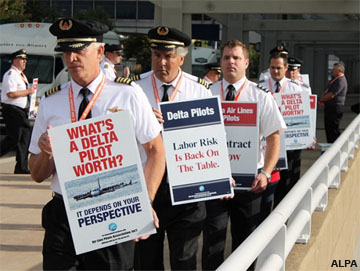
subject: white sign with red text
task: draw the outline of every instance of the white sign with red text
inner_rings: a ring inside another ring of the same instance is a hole
[[[140,236],[155,233],[152,213],[132,123],[129,112],[124,111],[52,128],[48,130],[51,140],[55,163],[76,252],[78,254],[98,249],[131,240]]]
[[[34,93],[30,95],[29,106],[29,113],[28,118],[31,119],[35,119],[36,115],[37,107],[36,100],[36,96],[38,85],[38,78],[34,78],[33,81],[32,87],[35,91]]]

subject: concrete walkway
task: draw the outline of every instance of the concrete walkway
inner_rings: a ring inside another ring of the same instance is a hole
[[[41,211],[44,204],[50,200],[52,196],[48,181],[38,184],[31,180],[30,175],[16,175],[12,174],[14,169],[15,161],[14,153],[10,153],[0,158],[0,259],[0,270],[42,270],[42,243],[44,231],[41,226]],[[318,148],[314,151],[303,151],[302,168],[302,174],[309,168],[320,155],[320,149]],[[318,142],[326,142],[323,123],[323,110],[318,110],[318,127],[317,132]],[[347,108],[340,126],[344,128],[357,116]],[[226,242],[229,244],[226,251],[227,256],[230,252],[230,242]],[[165,253],[165,259],[169,259],[167,250]],[[168,261],[165,269],[169,269]],[[351,103],[356,103],[353,99]]]

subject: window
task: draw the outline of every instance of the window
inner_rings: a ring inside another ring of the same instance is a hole
[[[74,1],[74,9],[73,13],[76,14],[80,11],[92,10],[93,8],[93,1],[81,0],[76,0],[78,1]]]
[[[116,9],[117,19],[136,19],[136,1],[118,1],[116,4]]]
[[[154,4],[150,2],[146,1],[139,1],[138,4],[138,19],[154,19]]]
[[[54,57],[52,56],[29,55],[28,54],[28,59],[27,63],[26,68],[24,72],[30,83],[31,81],[32,83],[33,78],[39,78],[38,84],[49,84],[53,82],[54,59]]]
[[[71,0],[54,0],[53,3],[53,5],[55,5],[57,11],[59,12],[60,16],[69,17],[71,16]]]
[[[115,18],[115,13],[114,15],[115,9],[115,1],[95,1],[95,8],[103,8],[107,14],[108,14],[110,18]]]

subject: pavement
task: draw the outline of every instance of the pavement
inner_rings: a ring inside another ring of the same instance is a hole
[[[17,175],[13,174],[15,163],[15,153],[11,152],[0,158],[0,271],[15,270],[42,270],[42,243],[44,232],[41,226],[41,211],[43,207],[52,197],[52,193],[49,187],[50,183],[48,179],[41,183],[37,183],[33,181],[29,175]],[[302,168],[301,173],[304,174],[307,170],[321,154],[321,150],[318,145],[314,151],[303,150],[302,155]],[[344,129],[357,115],[349,110],[349,106],[360,100],[359,95],[355,95],[350,99],[348,99],[348,104],[345,108],[344,116],[341,122],[341,128]],[[326,142],[323,121],[323,110],[319,108],[317,118],[317,134],[318,142]],[[166,261],[165,266],[166,270],[170,270],[168,259],[168,250],[165,250],[165,257]],[[228,240],[225,253],[227,257],[231,252],[230,240]],[[198,261],[200,264],[201,243],[200,245]],[[228,239],[231,237],[228,231]],[[199,268],[202,265],[198,264]]]

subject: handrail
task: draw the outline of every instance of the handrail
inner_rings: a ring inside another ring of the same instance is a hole
[[[325,210],[328,198],[328,188],[338,188],[340,183],[341,171],[346,171],[348,166],[348,159],[354,157],[355,148],[359,148],[360,132],[360,113],[325,153],[319,157],[316,161],[299,180],[279,204],[271,213],[243,243],[221,264],[217,270],[224,271],[237,271],[246,270],[257,258],[256,270],[285,270],[285,263],[286,259],[296,242],[307,243],[311,233],[311,215],[316,210]]]

